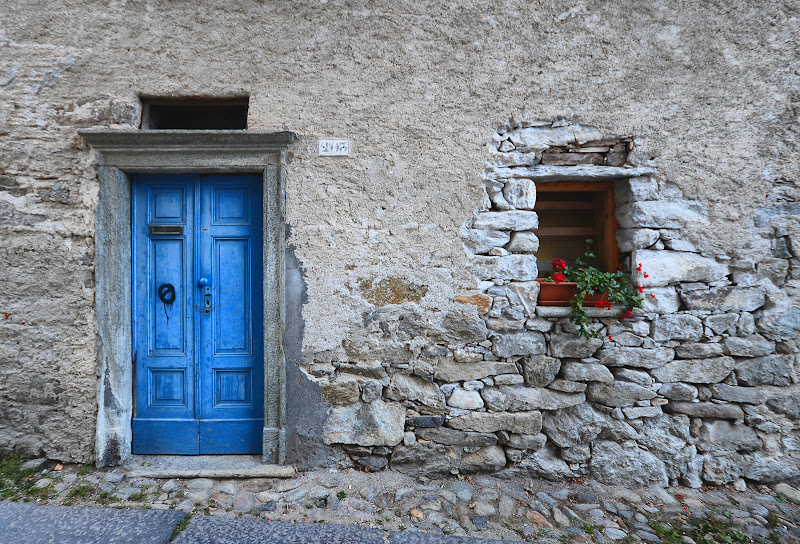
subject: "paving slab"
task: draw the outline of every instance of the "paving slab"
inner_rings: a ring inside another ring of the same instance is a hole
[[[292,523],[242,518],[235,519],[206,516],[194,516],[184,531],[174,540],[173,544],[354,544],[384,544],[384,533],[380,530],[353,526],[307,523]]]
[[[478,539],[470,537],[457,537],[419,533],[415,533],[395,531],[390,534],[390,544],[520,544],[522,541],[494,540]]]
[[[183,512],[158,510],[122,510],[111,508],[41,506],[24,503],[0,502],[0,541],[4,544],[60,544],[65,543],[96,544],[167,544],[173,530],[185,515]]]

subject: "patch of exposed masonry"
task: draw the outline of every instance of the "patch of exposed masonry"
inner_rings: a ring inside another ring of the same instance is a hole
[[[372,301],[376,308],[363,314],[363,331],[344,343],[341,350],[314,354],[304,369],[321,384],[323,399],[331,405],[322,431],[326,444],[340,446],[356,467],[434,476],[487,472],[560,481],[587,476],[604,483],[627,482],[632,486],[648,486],[765,483],[800,481],[800,391],[795,340],[800,330],[800,315],[784,285],[794,262],[791,236],[779,228],[760,230],[775,248],[771,260],[756,263],[730,255],[705,253],[696,246],[697,234],[709,225],[703,205],[684,198],[678,189],[650,168],[629,164],[634,138],[608,137],[594,128],[561,122],[510,122],[494,135],[485,172],[486,201],[461,230],[480,292],[458,297],[465,311],[425,315],[409,300]],[[577,336],[567,308],[538,307],[536,185],[558,180],[615,180],[618,246],[629,269],[641,264],[649,276],[635,275],[632,282],[644,289],[645,305],[626,321],[617,320],[618,310],[590,309],[599,338],[586,341]],[[757,228],[775,223],[767,209]]]

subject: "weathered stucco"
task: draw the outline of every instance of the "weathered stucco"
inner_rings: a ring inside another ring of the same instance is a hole
[[[99,360],[94,272],[98,180],[92,153],[76,132],[88,128],[137,128],[140,115],[139,96],[250,96],[249,130],[294,130],[300,137],[286,155],[286,223],[307,291],[299,332],[302,355],[289,356],[294,383],[355,375],[337,397],[374,405],[374,418],[386,417],[411,389],[394,375],[433,376],[446,354],[487,334],[474,306],[454,299],[479,295],[477,277],[460,235],[461,225],[486,205],[482,176],[491,156],[486,144],[500,131],[514,129],[517,120],[562,119],[633,140],[629,164],[658,171],[659,199],[693,201],[706,222],[672,226],[703,256],[727,268],[724,275],[740,287],[769,281],[761,332],[772,336],[782,356],[794,358],[797,314],[797,249],[800,244],[797,117],[800,22],[793,2],[728,2],[723,7],[705,2],[516,2],[484,3],[398,2],[375,4],[328,2],[209,2],[183,12],[171,2],[7,2],[0,6],[0,314],[0,447],[15,447],[66,460],[93,460]],[[431,393],[412,402],[430,409],[404,416],[412,426],[440,416],[444,400]],[[350,157],[317,157],[316,146],[318,137],[350,138]],[[376,305],[375,285],[413,286],[412,297],[390,296],[388,305]],[[396,443],[387,433],[377,450],[348,452],[377,464]],[[336,458],[322,446],[323,424],[304,419],[306,440],[320,439],[321,459]],[[662,303],[680,304],[674,283],[656,286]],[[799,446],[769,439],[765,445],[772,453]],[[503,429],[481,415],[470,429]],[[551,446],[538,451],[533,462],[546,465]],[[459,404],[476,403],[475,395],[460,394]],[[599,458],[615,451],[603,445]]]

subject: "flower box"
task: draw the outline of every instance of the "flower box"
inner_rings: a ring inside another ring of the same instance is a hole
[[[572,298],[574,297],[577,284],[576,282],[563,282],[557,283],[539,278],[540,288],[537,305],[544,306],[570,306]],[[608,297],[608,291],[592,295],[589,295],[584,298],[584,305],[588,307],[596,307],[598,302],[604,307]]]

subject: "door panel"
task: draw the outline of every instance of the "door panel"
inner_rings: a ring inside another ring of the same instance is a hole
[[[210,271],[214,308],[211,319],[202,319],[199,329],[202,348],[199,355],[200,389],[207,392],[200,406],[200,453],[223,449],[225,453],[243,453],[260,449],[263,424],[263,343],[261,334],[263,317],[262,256],[262,202],[260,196],[261,179],[257,177],[206,177],[200,188],[201,201],[200,242],[202,249],[199,253],[201,269]],[[237,436],[227,440],[226,446],[221,447],[226,436]]]
[[[261,180],[260,176],[214,176],[140,175],[133,178],[133,241],[135,400],[133,427],[133,452],[187,454],[210,453],[260,453],[263,422],[263,360],[262,213]]]

